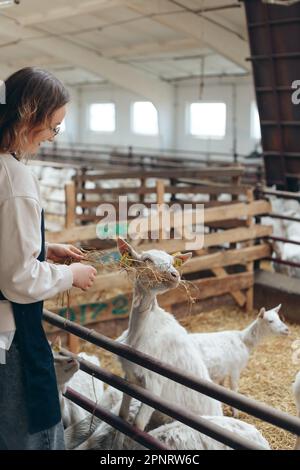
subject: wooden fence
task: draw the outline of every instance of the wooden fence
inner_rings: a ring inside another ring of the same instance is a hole
[[[182,270],[185,278],[193,277],[191,292],[196,301],[218,296],[225,294],[230,294],[239,306],[249,310],[253,309],[254,261],[271,256],[271,246],[261,238],[271,235],[272,227],[255,223],[254,217],[270,213],[270,203],[265,200],[254,200],[252,190],[247,187],[245,195],[246,201],[233,201],[228,204],[204,208],[204,223],[205,231],[203,247],[198,250],[193,250],[193,257]],[[132,286],[125,272],[121,272],[99,273],[93,286],[88,292],[84,293],[78,289],[72,289],[70,297],[70,318],[81,324],[87,324],[114,320],[118,318],[126,318],[130,310]],[[90,224],[86,226],[73,226],[61,232],[55,233],[48,233],[47,240],[51,242],[67,242],[87,245],[90,240],[95,240],[98,228],[97,224]],[[160,233],[160,239],[155,241],[144,240],[134,241],[138,249],[145,250],[153,248],[165,250],[170,253],[181,251],[186,251],[186,239],[179,240],[175,239],[165,240],[163,230]],[[187,298],[183,290],[178,288],[160,296],[159,301],[162,306],[171,310],[173,305],[185,303],[188,311],[188,303]],[[66,317],[67,313],[66,305],[59,307],[59,298],[46,302],[46,308]],[[113,249],[104,250],[103,255],[118,257],[117,250]],[[199,215],[196,208],[193,212],[194,223]],[[171,218],[171,228],[176,228],[176,220]]]

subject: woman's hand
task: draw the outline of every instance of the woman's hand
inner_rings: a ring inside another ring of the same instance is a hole
[[[70,265],[73,275],[73,286],[79,288],[83,290],[86,290],[90,288],[94,282],[97,272],[95,268],[89,265],[85,265],[80,263],[75,263]]]
[[[84,255],[79,249],[72,245],[66,244],[48,244],[47,255],[47,259],[51,260],[51,261],[59,263],[63,263],[69,259],[72,258],[73,260],[80,261],[84,259]]]

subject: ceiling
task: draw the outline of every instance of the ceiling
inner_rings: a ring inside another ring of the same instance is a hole
[[[203,75],[244,75],[249,73],[249,63],[244,60],[249,55],[246,23],[243,5],[237,0],[73,0],[21,0],[21,5],[0,9],[0,74],[4,77],[13,71],[27,65],[36,65],[49,69],[70,86],[74,86],[104,82],[113,82],[124,87],[133,89],[135,85],[140,92],[147,87]]]

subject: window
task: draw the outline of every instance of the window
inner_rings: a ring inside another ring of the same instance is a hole
[[[158,115],[157,110],[154,105],[150,102],[136,102],[133,104],[132,115],[132,126],[133,132],[137,134],[152,135],[158,135],[159,131],[158,130]]]
[[[217,139],[225,137],[226,131],[226,103],[203,103],[197,102],[195,103],[191,103],[189,109],[189,132],[191,135],[203,138],[215,138]]]
[[[259,115],[257,107],[256,102],[252,102],[251,107],[251,114],[250,118],[251,126],[251,138],[254,139],[259,140],[261,139],[261,135],[260,122]]]
[[[90,126],[90,130],[98,132],[114,132],[116,128],[115,117],[115,103],[95,103],[90,105],[90,120],[89,118]]]

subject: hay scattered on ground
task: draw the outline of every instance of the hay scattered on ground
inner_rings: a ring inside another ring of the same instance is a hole
[[[292,345],[294,341],[300,339],[300,325],[289,325],[291,334],[287,337],[272,337],[267,339],[254,350],[247,368],[242,375],[240,383],[240,392],[247,396],[265,403],[280,410],[296,415],[296,409],[291,389],[295,375],[300,368],[300,364],[294,364],[292,358],[293,352]],[[231,307],[223,307],[215,310],[184,318],[180,323],[191,332],[208,332],[232,329],[242,329],[255,319],[257,312],[247,314]],[[244,413],[240,413],[240,419],[255,425],[263,434],[274,450],[292,449],[296,440],[292,434],[250,416]],[[103,367],[119,375],[123,372],[115,356],[92,345],[86,343],[82,346],[85,351],[98,355]],[[225,405],[225,414],[231,416],[230,408]]]

